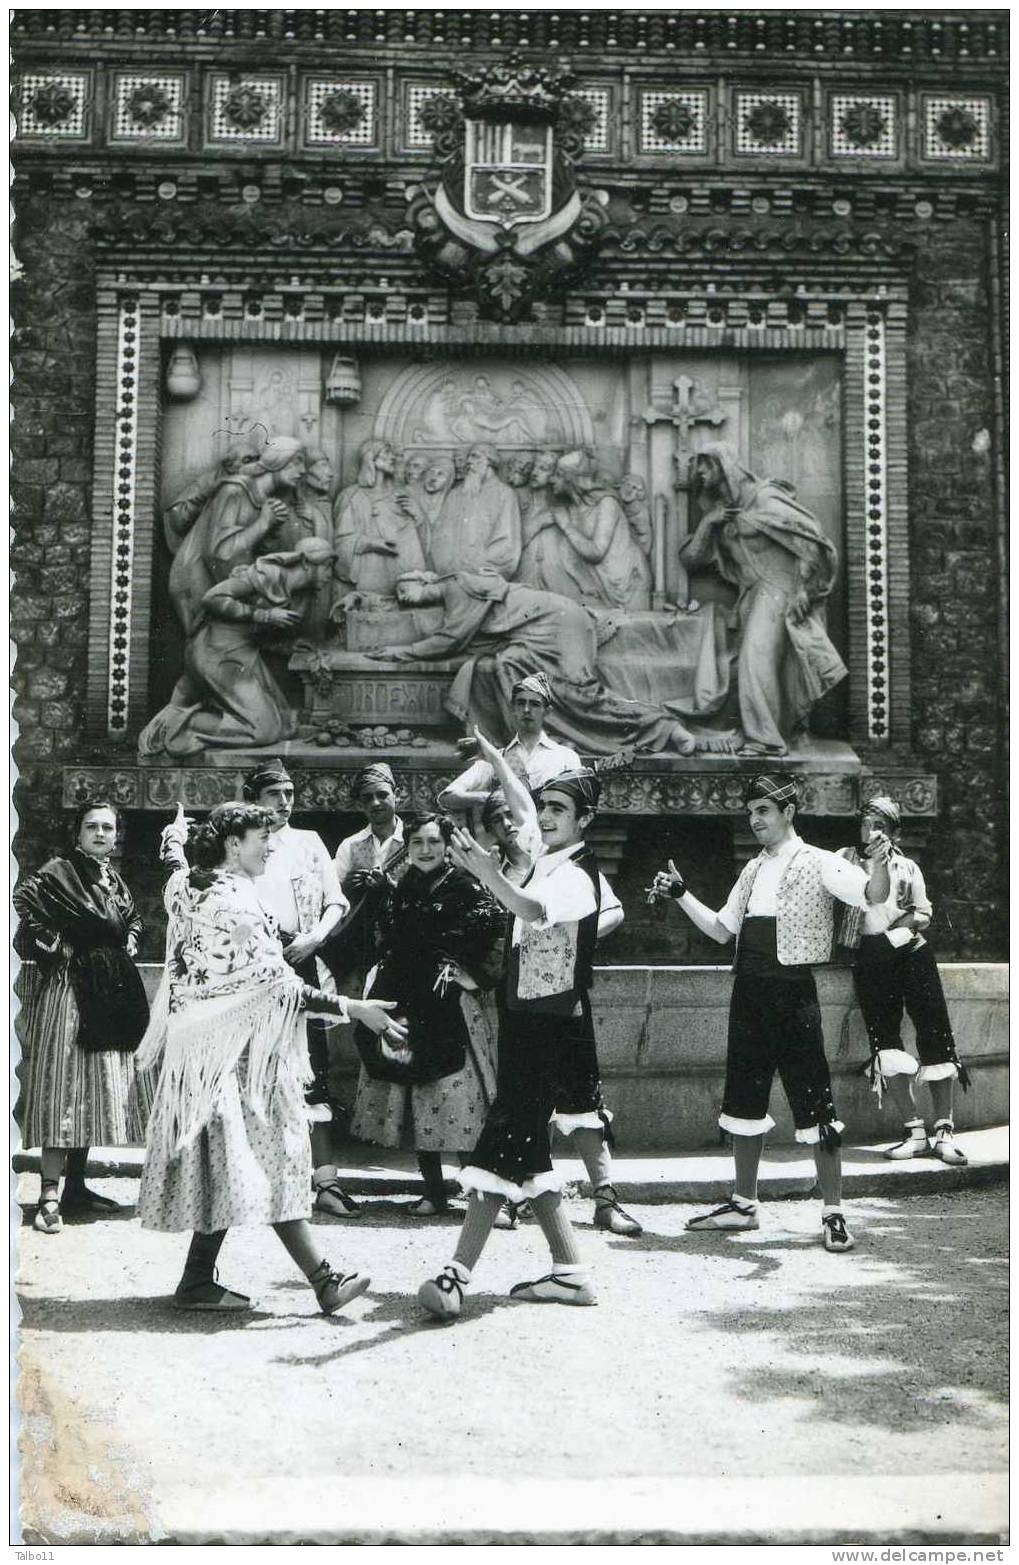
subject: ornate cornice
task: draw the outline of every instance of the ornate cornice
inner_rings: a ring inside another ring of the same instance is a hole
[[[165,51],[181,54],[271,46],[281,59],[333,51],[348,58],[353,51],[366,50],[376,57],[492,50],[571,51],[585,56],[627,53],[685,63],[721,60],[810,68],[844,67],[846,59],[908,69],[918,66],[1007,69],[1008,17],[1004,10],[912,11],[599,10],[573,11],[290,10],[228,9],[18,10],[12,12],[11,35],[16,53],[26,48],[80,49],[90,54]]]
[[[105,765],[67,765],[63,770],[63,805],[70,809],[96,797],[112,798],[122,809],[152,812],[172,811],[180,801],[188,810],[205,810],[239,795],[245,766],[148,767]],[[633,772],[608,774],[603,783],[601,809],[604,814],[630,816],[668,815],[745,817],[745,790],[752,763],[692,771],[650,760],[638,762]],[[937,777],[905,768],[891,772],[804,771],[791,767],[797,778],[801,813],[810,816],[856,817],[863,799],[881,790],[898,798],[907,817],[930,818],[938,814]],[[355,783],[365,762],[376,757],[367,750],[341,762],[317,766],[292,763],[298,811],[356,811]],[[388,755],[398,780],[399,799],[404,808],[427,809],[459,769],[456,755],[429,757]]]

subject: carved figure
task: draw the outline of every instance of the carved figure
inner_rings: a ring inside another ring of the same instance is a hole
[[[650,556],[653,543],[653,527],[644,479],[638,475],[626,474],[618,486],[619,499],[629,523],[631,535],[645,556]]]
[[[504,457],[501,466],[501,478],[516,491],[523,527],[530,505],[530,479],[532,463],[532,453],[526,451],[511,453]]]
[[[399,476],[401,485],[407,487],[413,491],[417,490],[420,486],[429,461],[428,454],[421,451],[404,451],[401,458]]]
[[[184,669],[169,703],[148,722],[139,739],[139,756],[189,757],[205,749],[270,745],[294,736],[298,717],[263,655],[280,636],[293,635],[302,624],[310,601],[329,572],[334,552],[326,541],[311,537],[301,540],[293,551],[267,555],[248,565],[237,566],[226,579],[209,587],[200,602],[184,652]]]
[[[176,554],[183,540],[200,515],[205,505],[222,482],[257,461],[257,454],[248,438],[232,442],[218,463],[194,476],[163,510],[162,516],[165,539],[171,554]]]
[[[565,586],[565,574],[558,569],[558,558],[565,546],[565,540],[554,527],[551,486],[559,454],[550,450],[538,450],[532,457],[527,505],[522,514],[522,533],[523,545],[516,580],[543,590],[557,590],[549,584],[555,580]]]
[[[423,474],[419,504],[418,526],[426,559],[426,564],[430,567],[432,563],[432,540],[433,530],[437,523],[446,497],[455,480],[455,465],[451,457],[438,456],[432,460]]]
[[[311,537],[321,539],[333,548],[333,529],[331,495],[335,475],[331,460],[321,448],[305,446],[305,471],[298,483],[292,525],[283,529],[285,549],[295,549],[302,538]],[[303,631],[312,640],[322,640],[329,628],[334,586],[330,575],[319,582],[305,616]]]
[[[488,446],[474,445],[467,451],[463,480],[448,493],[432,536],[432,563],[437,572],[493,570],[510,580],[517,570],[521,549],[520,509],[515,491],[497,476],[494,451]]]
[[[169,589],[183,626],[189,636],[196,627],[201,606],[208,589],[225,578],[235,566],[252,562],[265,543],[279,540],[281,529],[292,520],[296,486],[305,469],[305,458],[299,442],[286,436],[268,441],[255,462],[220,483],[203,506],[198,517],[180,544],[170,569]]]
[[[607,754],[629,745],[653,752],[725,748],[716,736],[694,736],[669,706],[657,706],[617,696],[600,681],[596,668],[600,630],[596,615],[578,601],[504,580],[494,573],[458,572],[440,576],[428,572],[402,579],[396,590],[400,604],[412,608],[441,605],[445,614],[439,630],[408,645],[368,654],[374,657],[406,661],[454,658],[469,650],[472,655],[455,677],[447,704],[457,717],[490,733],[513,733],[512,693],[515,682],[529,674],[546,673],[552,682],[555,701],[546,718],[547,728],[583,753]]]
[[[631,612],[645,610],[650,606],[651,572],[645,553],[633,536],[627,516],[612,490],[597,474],[589,454],[576,450],[566,453],[557,464],[551,484],[556,501],[551,516],[572,552],[572,557],[563,550],[559,557],[561,567],[583,597]]]
[[[692,482],[705,509],[697,528],[681,547],[680,557],[687,566],[710,565],[739,591],[736,607],[740,631],[737,671],[739,708],[746,752],[786,754],[788,738],[803,726],[813,705],[848,672],[827,634],[819,610],[837,578],[838,555],[813,515],[791,497],[788,487],[775,480],[759,479],[740,465],[732,448],[722,442],[705,446],[692,460]]]
[[[340,493],[334,510],[337,559],[336,573],[346,594],[352,588],[360,593],[391,597],[400,575],[425,568],[425,557],[415,520],[414,507],[405,491],[397,491],[393,483],[398,458],[390,442],[374,439],[362,445],[357,483]]]

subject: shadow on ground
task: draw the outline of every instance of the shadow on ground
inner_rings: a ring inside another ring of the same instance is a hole
[[[745,1339],[748,1333],[775,1340],[776,1364],[744,1373],[734,1359],[731,1388],[735,1396],[757,1405],[787,1397],[816,1404],[809,1416],[828,1423],[876,1426],[892,1432],[969,1421],[978,1426],[997,1422],[996,1407],[1007,1404],[1007,1262],[987,1255],[987,1231],[977,1232],[968,1217],[966,1199],[958,1195],[939,1212],[918,1210],[924,1202],[920,1196],[887,1203],[861,1203],[853,1223],[860,1245],[852,1254],[827,1255],[814,1235],[645,1234],[640,1240],[615,1240],[613,1247],[668,1253],[695,1250],[742,1269],[749,1284],[779,1270],[784,1252],[806,1248],[817,1250],[817,1264],[830,1275],[830,1294],[788,1298],[771,1308],[751,1295],[730,1311],[704,1310],[700,1328]],[[997,1196],[1003,1239],[1007,1232],[1006,1195]],[[973,1267],[982,1268],[982,1287],[973,1289]]]

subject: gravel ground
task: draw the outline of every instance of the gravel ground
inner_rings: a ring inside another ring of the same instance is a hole
[[[462,1319],[450,1327],[425,1322],[413,1292],[453,1251],[456,1220],[410,1220],[397,1202],[376,1201],[360,1223],[317,1223],[332,1264],[371,1271],[373,1287],[341,1316],[324,1318],[271,1230],[232,1231],[221,1254],[221,1279],[254,1295],[259,1307],[240,1319],[176,1314],[166,1308],[187,1241],[141,1230],[132,1216],[69,1224],[58,1238],[20,1231],[22,1507],[27,1541],[120,1541],[158,1536],[173,1508],[167,1496],[184,1494],[210,1536],[227,1523],[217,1514],[217,1494],[264,1482],[322,1493],[334,1482],[407,1479],[596,1482],[745,1479],[944,1478],[945,1515],[968,1481],[1006,1468],[1006,1192],[986,1190],[854,1202],[855,1253],[828,1256],[819,1245],[819,1203],[787,1200],[766,1206],[759,1232],[722,1236],[684,1234],[689,1205],[635,1208],[647,1231],[635,1242],[594,1231],[588,1202],[570,1203],[600,1287],[597,1309],[538,1308],[508,1301],[510,1284],[546,1270],[541,1234],[534,1224],[494,1234]],[[137,1186],[122,1179],[96,1183],[105,1193],[129,1200]]]

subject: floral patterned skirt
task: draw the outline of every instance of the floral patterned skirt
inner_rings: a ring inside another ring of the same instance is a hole
[[[303,1091],[290,1071],[281,1070],[262,1118],[253,1110],[245,1091],[247,1058],[245,1054],[224,1088],[219,1110],[193,1142],[173,1157],[153,1149],[147,1152],[140,1185],[138,1212],[142,1227],[173,1232],[192,1230],[208,1233],[232,1227],[272,1224],[311,1216],[311,1154]]]
[[[361,1069],[351,1127],[356,1138],[384,1146],[424,1151],[469,1151],[479,1136],[494,1094],[496,1049],[494,1025],[474,994],[463,993],[461,1002],[470,1041],[465,1067],[458,1072],[434,1082],[412,1086],[375,1080]]]
[[[146,1073],[136,1072],[132,1053],[114,1050],[86,1051],[76,1045],[79,1015],[66,966],[42,981],[23,1011],[18,1024],[26,1058],[23,1065],[22,1136],[25,1147],[73,1148],[90,1146],[119,1147],[143,1145],[153,1086]]]

